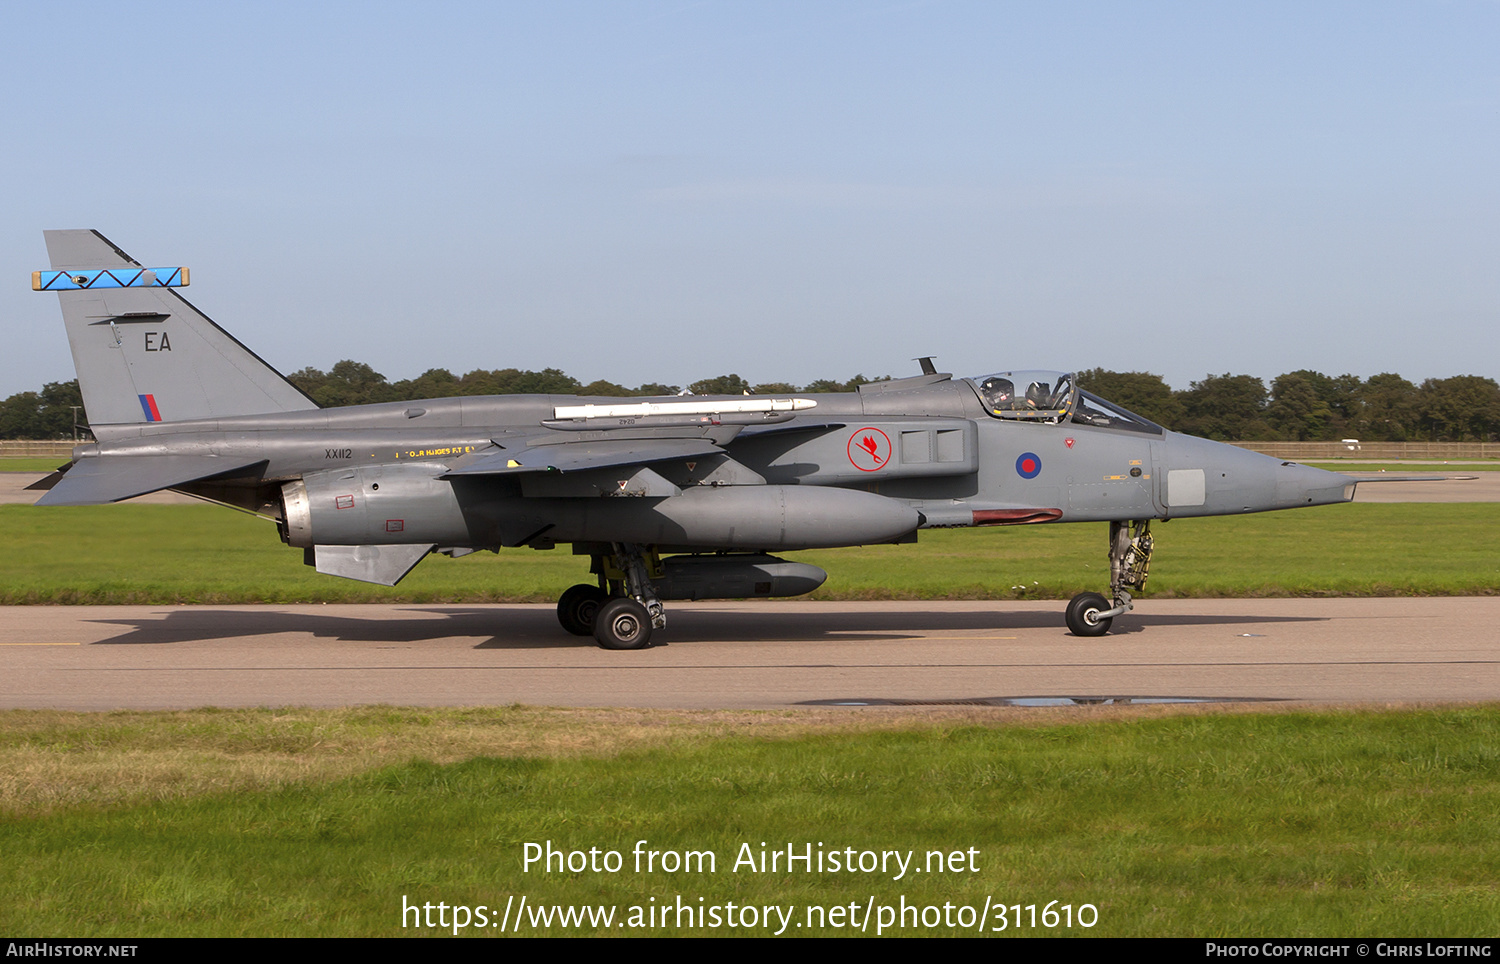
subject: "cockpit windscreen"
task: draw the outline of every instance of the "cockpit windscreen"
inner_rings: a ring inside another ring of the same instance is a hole
[[[1009,371],[972,379],[987,410],[996,417],[1057,422],[1066,418],[1073,407],[1076,391],[1071,374],[1049,371]]]
[[[1079,391],[1077,402],[1071,421],[1082,424],[1159,435],[1163,433],[1162,427],[1113,403],[1085,391]]]

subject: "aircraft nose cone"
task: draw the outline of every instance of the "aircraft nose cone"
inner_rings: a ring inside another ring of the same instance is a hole
[[[1266,456],[1243,448],[1169,432],[1167,439],[1165,499],[1172,516],[1219,515],[1348,502],[1353,498],[1355,480],[1344,475]]]
[[[1355,489],[1355,480],[1345,475],[1295,463],[1283,463],[1276,469],[1275,494],[1277,508],[1304,505],[1321,505],[1352,501]]]

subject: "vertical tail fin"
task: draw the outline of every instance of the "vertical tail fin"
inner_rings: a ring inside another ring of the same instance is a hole
[[[160,286],[58,291],[64,320],[90,424],[95,427],[316,409],[317,405],[270,366],[171,289]],[[53,270],[83,270],[142,266],[93,230],[44,231]]]

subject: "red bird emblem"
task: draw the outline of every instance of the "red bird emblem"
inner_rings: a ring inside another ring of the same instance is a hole
[[[871,457],[879,465],[883,460],[877,455],[878,445],[872,436],[866,435],[860,439],[859,444]]]

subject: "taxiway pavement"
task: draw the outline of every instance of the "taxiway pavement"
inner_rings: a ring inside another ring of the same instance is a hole
[[[1146,600],[1107,637],[1084,640],[1065,633],[1060,602],[815,603],[802,601],[674,604],[659,646],[639,653],[609,653],[558,630],[552,606],[434,606],[0,607],[0,707],[103,709],[347,704],[483,705],[519,702],[548,705],[716,708],[791,706],[809,702],[954,701],[1000,698],[1133,698],[1371,701],[1500,699],[1500,598],[1285,600]],[[1500,501],[1500,472],[1478,472],[1467,481],[1362,484],[1356,501]],[[0,472],[0,502],[32,502],[38,493],[22,488],[39,476]],[[138,501],[192,501],[164,492]]]
[[[1385,481],[1365,481],[1356,487],[1355,502],[1372,503],[1435,502],[1441,503],[1464,502],[1500,502],[1500,471],[1476,471],[1464,474],[1461,469],[1446,473],[1422,473],[1393,469],[1392,473],[1403,477],[1426,476],[1424,481],[1403,482]],[[1369,480],[1375,478],[1373,473],[1352,473],[1357,477]]]
[[[1419,598],[1409,599],[1146,600],[1103,638],[1081,639],[1065,633],[1060,602],[677,603],[657,646],[641,652],[608,652],[558,629],[552,606],[319,605],[194,607],[0,607],[0,706],[86,710],[351,704],[616,706],[706,708],[784,708],[808,703],[957,702],[998,698],[1113,698],[1283,700],[1328,702],[1500,700],[1500,598]]]

